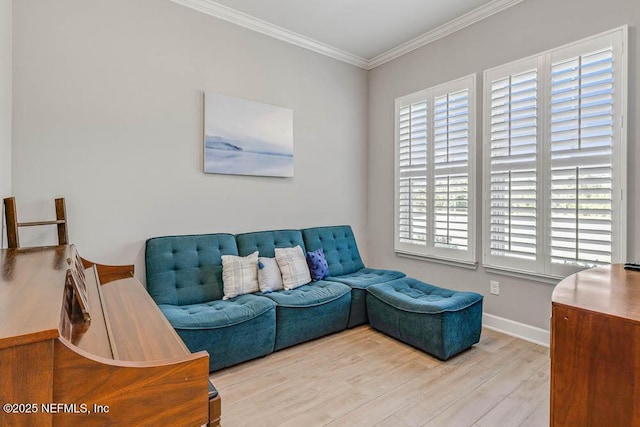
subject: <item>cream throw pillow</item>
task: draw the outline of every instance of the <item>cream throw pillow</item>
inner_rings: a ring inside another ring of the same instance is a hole
[[[275,257],[282,274],[283,285],[285,290],[290,290],[305,284],[311,282],[311,277],[304,253],[301,247],[299,245],[293,248],[275,248]]]
[[[223,269],[223,282],[224,300],[232,298],[240,295],[259,291],[258,280],[258,250],[250,255],[244,257],[228,255],[221,256]]]
[[[258,257],[258,280],[260,291],[265,292],[270,292],[283,289],[282,274],[275,258]]]

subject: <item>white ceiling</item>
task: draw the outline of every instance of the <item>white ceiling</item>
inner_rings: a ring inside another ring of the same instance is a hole
[[[369,69],[507,8],[524,0],[280,0],[171,0],[184,5],[286,41],[311,49],[332,57]]]

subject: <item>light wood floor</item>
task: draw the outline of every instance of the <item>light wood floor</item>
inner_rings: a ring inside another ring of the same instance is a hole
[[[549,408],[549,352],[547,348],[489,330],[484,329],[480,343],[445,363],[365,326],[355,328],[277,352],[266,357],[229,368],[212,374],[210,379],[220,392],[222,400],[222,423],[224,427],[247,426],[290,426],[294,427],[335,426],[466,426],[489,427],[518,426],[548,426]]]

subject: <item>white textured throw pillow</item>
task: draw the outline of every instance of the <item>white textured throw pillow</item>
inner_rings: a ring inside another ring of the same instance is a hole
[[[293,248],[275,248],[275,257],[282,274],[283,285],[285,290],[289,290],[311,282],[311,277],[304,253],[301,247],[299,245]]]
[[[259,291],[258,280],[258,250],[250,255],[244,257],[228,255],[221,256],[223,269],[223,285],[224,295],[223,299],[229,299],[244,294],[255,292]]]
[[[258,257],[258,280],[260,291],[265,292],[270,292],[283,289],[282,275],[275,258]]]

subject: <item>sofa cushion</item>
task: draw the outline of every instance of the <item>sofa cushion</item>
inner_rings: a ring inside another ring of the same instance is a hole
[[[273,293],[263,294],[263,296],[274,301],[281,307],[294,307],[298,308],[311,307],[324,304],[337,299],[350,292],[350,288],[346,285],[335,282],[322,281],[318,281],[310,284],[301,286],[291,290],[278,291]]]
[[[256,292],[259,292],[258,279],[258,253],[257,251],[252,254],[245,257],[230,255],[222,255],[223,271],[223,283],[224,295],[223,299],[229,299],[239,295]]]
[[[270,299],[254,295],[246,294],[227,300],[215,300],[204,303],[179,306],[163,304],[158,306],[175,329],[213,329],[231,326],[248,321],[272,309],[276,304]]]
[[[276,336],[274,349],[278,350],[345,329],[348,323],[351,294],[350,288],[346,285],[335,282],[318,281],[295,289],[275,292],[263,295],[276,302]]]
[[[482,300],[482,296],[473,292],[460,292],[434,286],[420,281],[416,279],[406,277],[396,280],[371,286],[367,288],[368,293],[389,305],[403,311],[426,314],[432,314],[462,310]]]
[[[209,354],[209,370],[213,371],[266,355],[274,351],[276,332],[276,310],[275,303],[268,299],[248,294],[224,301],[219,300],[206,303],[187,306],[180,306],[160,305],[161,309],[169,320],[174,326],[177,332],[191,352],[206,350]]]
[[[320,227],[304,229],[302,232],[307,251],[312,251],[322,248],[329,267],[329,276],[338,276],[353,273],[365,267],[360,256],[354,235],[349,225],[340,226]]]
[[[239,255],[233,234],[208,234],[206,235],[194,235],[159,237],[147,240],[145,257],[146,265],[147,290],[157,304],[165,304],[182,305],[202,303],[213,300],[217,300],[223,298],[222,264],[221,255]]]
[[[242,257],[250,254],[257,250],[260,257],[275,257],[275,248],[289,248],[299,246],[305,251],[305,247],[301,231],[297,230],[277,230],[273,231],[264,231],[239,234],[235,236],[238,248],[238,252]]]
[[[407,276],[403,273],[398,271],[377,269],[364,268],[355,272],[341,276],[327,277],[325,280],[343,283],[357,289],[365,289],[370,286],[375,284],[387,282]]]

